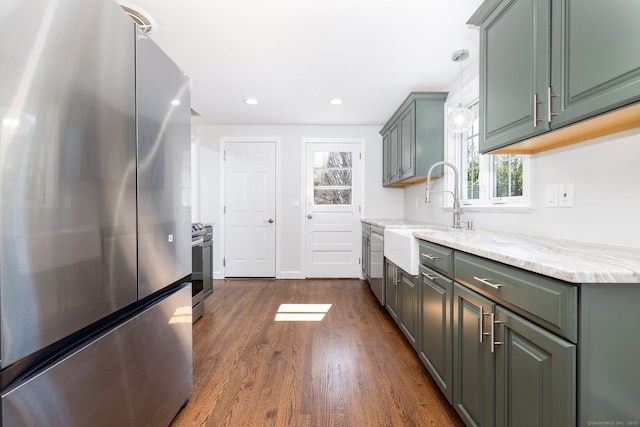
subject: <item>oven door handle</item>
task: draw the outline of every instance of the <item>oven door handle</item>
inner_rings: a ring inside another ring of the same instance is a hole
[[[200,237],[192,241],[192,248],[195,247],[199,246],[203,246],[204,240],[204,238],[202,237]]]

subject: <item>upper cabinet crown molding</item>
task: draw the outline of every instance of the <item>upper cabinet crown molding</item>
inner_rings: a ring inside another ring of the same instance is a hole
[[[485,0],[479,7],[474,14],[470,17],[466,23],[470,25],[480,26],[495,9],[501,2],[503,0]]]

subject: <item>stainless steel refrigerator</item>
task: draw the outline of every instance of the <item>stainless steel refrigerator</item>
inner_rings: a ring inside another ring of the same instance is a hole
[[[139,33],[130,19],[113,0],[5,0],[0,11],[0,189],[0,402],[1,426],[167,426],[188,398],[192,386],[191,291],[187,278],[191,269],[190,226],[190,90],[182,71],[146,36]]]

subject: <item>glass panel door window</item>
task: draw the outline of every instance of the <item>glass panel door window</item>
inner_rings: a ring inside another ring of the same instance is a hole
[[[322,151],[323,152],[316,151],[314,154],[313,188],[314,200],[315,205],[352,205],[352,184],[353,180],[352,169],[352,153],[348,152]]]

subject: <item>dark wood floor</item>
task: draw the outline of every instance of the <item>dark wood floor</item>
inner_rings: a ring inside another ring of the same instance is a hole
[[[171,426],[337,426],[464,426],[434,383],[417,356],[384,309],[379,306],[365,282],[356,280],[236,280],[215,282],[213,295],[206,300],[204,316],[193,327],[194,353],[194,385],[190,401],[177,416]],[[333,304],[324,319],[318,322],[288,321],[274,321],[279,305],[284,303]]]

